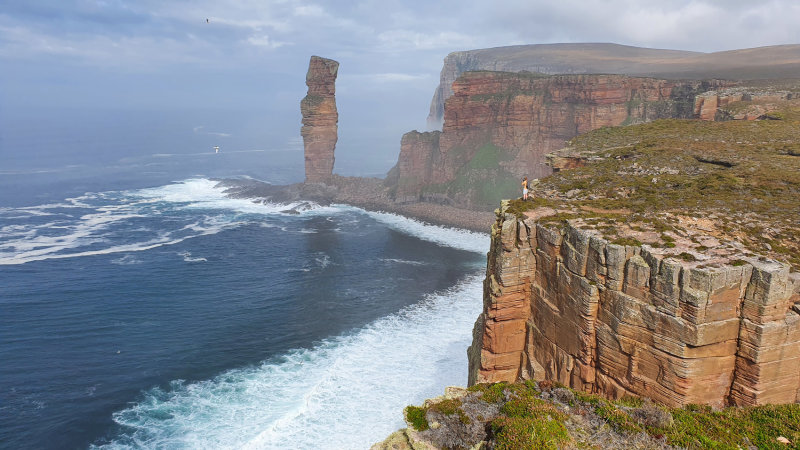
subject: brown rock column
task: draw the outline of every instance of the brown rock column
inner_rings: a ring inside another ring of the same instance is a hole
[[[316,56],[311,56],[309,67],[306,77],[308,92],[301,102],[302,123],[301,132],[304,141],[305,157],[305,174],[307,183],[319,183],[328,181],[331,177],[334,164],[334,152],[336,143],[338,139],[338,114],[335,98],[335,82],[338,72],[339,62]]]

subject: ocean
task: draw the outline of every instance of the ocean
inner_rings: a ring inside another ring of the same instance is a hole
[[[467,349],[473,323],[480,311],[488,235],[428,225],[393,214],[371,212],[345,205],[315,206],[298,214],[285,212],[293,206],[227,198],[217,184],[219,178],[250,177],[280,184],[302,180],[302,149],[292,137],[257,147],[261,134],[247,132],[234,115],[226,116],[225,136],[202,134],[209,117],[173,115],[156,116],[147,113],[89,128],[83,122],[109,117],[23,117],[0,124],[0,155],[6,162],[0,169],[0,446],[4,448],[367,448],[403,425],[402,408],[442,394],[445,386],[467,384]],[[220,154],[213,154],[210,143],[224,141]]]

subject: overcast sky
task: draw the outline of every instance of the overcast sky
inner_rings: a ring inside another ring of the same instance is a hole
[[[299,101],[305,93],[304,77],[310,55],[315,54],[341,61],[337,95],[341,114],[350,114],[350,120],[391,133],[424,126],[430,100],[437,83],[443,58],[452,51],[527,43],[580,42],[610,42],[638,46],[703,51],[714,51],[779,44],[800,43],[800,3],[795,0],[752,1],[736,0],[661,0],[657,1],[621,0],[591,1],[565,0],[532,1],[372,0],[355,1],[257,0],[3,0],[0,9],[0,108],[8,114],[18,108],[97,107],[132,108],[193,108],[210,106],[245,110],[259,108],[299,118]]]

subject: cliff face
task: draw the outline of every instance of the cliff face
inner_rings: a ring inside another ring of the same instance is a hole
[[[338,115],[335,98],[335,82],[338,72],[339,62],[312,55],[306,77],[308,92],[306,96],[301,102],[302,124],[301,133],[304,142],[305,156],[305,171],[307,183],[327,182],[331,178],[334,165],[334,152],[336,143],[338,139]]]
[[[600,127],[643,122],[670,117],[692,117],[694,96],[702,83],[679,83],[648,78],[636,78],[618,75],[563,75],[547,77],[536,74],[500,72],[467,72],[452,85],[454,94],[447,101],[444,111],[445,122],[442,132],[410,133],[403,137],[399,162],[387,181],[396,185],[397,201],[433,200],[469,207],[490,205],[517,192],[519,181],[523,176],[537,178],[549,175],[553,171],[546,165],[544,155],[565,145],[565,141],[577,135]]]
[[[484,309],[475,326],[473,343],[468,352],[470,359],[469,384],[526,379],[554,380],[576,389],[616,398],[626,394],[645,396],[674,407],[693,403],[751,405],[770,403],[791,403],[800,400],[800,273],[791,273],[788,265],[751,258],[732,264],[705,268],[666,258],[643,247],[612,244],[595,233],[570,226],[538,223],[534,216],[524,220],[500,210],[493,228],[484,293]]]
[[[800,45],[788,45],[710,53],[641,48],[614,44],[545,44],[513,46],[455,52],[445,57],[440,76],[440,83],[435,92],[431,103],[428,124],[430,129],[439,128],[443,123],[445,101],[453,94],[452,83],[462,74],[468,71],[484,70],[517,72],[522,71],[537,72],[545,74],[571,74],[594,73],[619,74],[674,79],[762,79],[795,78],[800,71]]]
[[[694,113],[695,117],[706,121],[721,120],[754,120],[762,118],[767,114],[778,109],[783,102],[790,100],[797,94],[783,90],[756,90],[744,88],[732,88],[705,92],[695,97]]]

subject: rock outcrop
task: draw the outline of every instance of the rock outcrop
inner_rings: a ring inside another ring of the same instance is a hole
[[[301,102],[302,124],[301,133],[304,142],[306,183],[317,183],[329,181],[332,175],[334,164],[334,152],[338,136],[338,115],[335,98],[335,82],[338,72],[339,63],[333,60],[312,56],[310,60],[309,67],[306,77],[308,92]]]
[[[762,118],[767,114],[778,109],[781,103],[792,99],[794,95],[791,91],[775,90],[756,90],[745,88],[730,88],[705,92],[695,98],[694,114],[697,118],[708,121],[719,120],[756,120]]]
[[[573,43],[569,44],[548,44],[522,45],[454,52],[444,59],[439,85],[434,93],[428,118],[429,129],[439,129],[444,118],[445,101],[453,95],[452,83],[465,72],[483,70],[516,72],[525,71],[549,74],[579,74],[594,73],[617,74],[673,79],[762,79],[795,78],[800,71],[800,45],[786,45],[708,53],[642,48],[615,44],[593,43]]]
[[[647,247],[613,244],[593,231],[554,222],[540,223],[534,215],[523,220],[503,209],[497,211],[484,286],[484,308],[475,325],[473,343],[468,352],[470,361],[469,384],[527,379],[557,381],[573,388],[617,398],[626,394],[648,397],[667,405],[678,406],[694,403],[715,405],[758,405],[768,403],[792,403],[800,400],[800,273],[792,272],[787,264],[752,257],[711,268],[665,257]]]
[[[618,75],[569,75],[547,76],[529,73],[491,72],[467,72],[453,84],[454,95],[448,99],[444,112],[445,121],[442,132],[412,132],[403,136],[398,164],[389,175],[387,183],[392,184],[397,201],[435,201],[469,207],[492,205],[518,191],[519,180],[524,176],[536,178],[550,174],[553,170],[545,164],[545,154],[562,147],[567,140],[581,133],[602,127],[645,122],[660,118],[693,117],[695,94],[706,90],[711,84],[698,82],[677,82],[648,78],[637,78]]]

